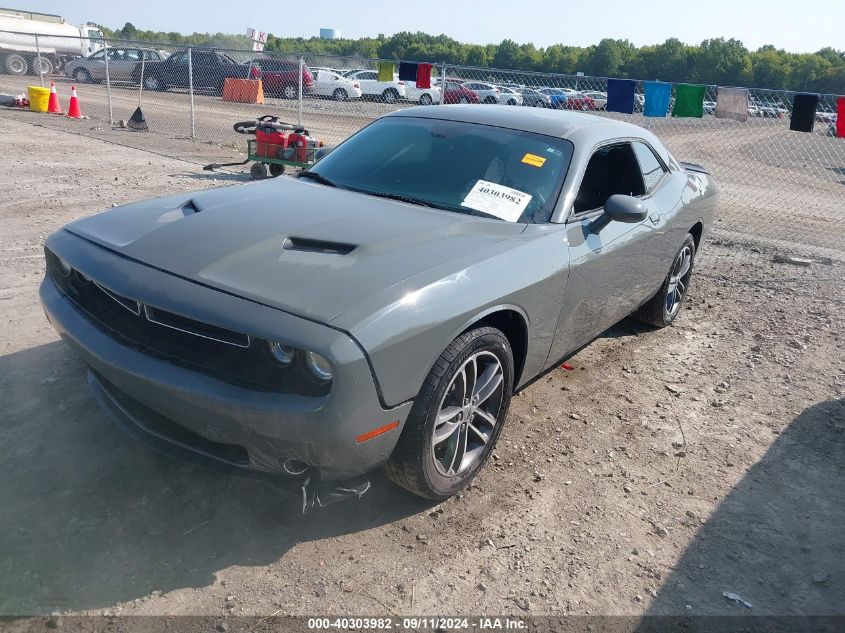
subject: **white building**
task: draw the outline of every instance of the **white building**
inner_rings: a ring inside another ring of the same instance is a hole
[[[321,28],[319,33],[321,39],[339,39],[342,37],[340,29],[326,28]]]

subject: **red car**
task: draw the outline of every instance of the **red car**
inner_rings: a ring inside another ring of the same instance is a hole
[[[297,99],[299,95],[299,61],[263,57],[254,59],[250,62],[253,77],[262,79],[264,91],[268,94],[281,96],[286,99]],[[304,94],[310,92],[315,80],[307,65],[303,65],[302,72],[302,86]]]
[[[565,99],[558,102],[558,108],[587,111],[597,110],[597,106],[594,100],[590,97],[577,94],[579,95],[568,95]]]
[[[443,99],[446,104],[465,103],[479,103],[479,97],[477,93],[465,87],[459,83],[451,81],[446,81],[446,86],[443,95]]]

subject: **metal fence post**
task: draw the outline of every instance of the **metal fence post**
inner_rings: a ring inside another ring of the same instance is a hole
[[[446,71],[447,67],[444,61],[441,66],[441,97],[439,103],[441,105],[445,104],[446,84]]]
[[[109,65],[109,54],[108,45],[105,39],[103,38],[105,66],[105,73],[109,114],[109,121],[110,125],[114,124],[112,100]]]
[[[192,53],[192,48],[188,47],[188,61],[189,73],[188,77],[189,81],[190,107],[190,136],[192,140],[195,140],[195,121],[194,98],[193,76]]]
[[[298,124],[301,128],[303,125],[303,81],[304,63],[304,59],[301,54],[299,62],[299,78],[298,101]]]
[[[41,87],[44,87],[44,82],[42,68],[42,64],[38,34],[34,34],[37,58],[37,74],[38,72]]]

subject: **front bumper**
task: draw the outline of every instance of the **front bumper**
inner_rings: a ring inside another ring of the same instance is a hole
[[[77,270],[116,291],[143,302],[223,327],[237,327],[256,336],[316,351],[331,359],[336,373],[330,393],[319,398],[248,389],[144,353],[117,341],[61,292],[49,276],[41,283],[40,296],[46,315],[55,329],[80,355],[92,371],[90,383],[101,406],[127,430],[164,447],[177,456],[237,474],[263,476],[293,474],[284,465],[293,459],[315,468],[324,480],[344,479],[370,471],[385,462],[394,448],[412,403],[389,409],[382,408],[369,363],[357,344],[344,332],[185,280],[115,255],[63,230],[48,239],[47,246]],[[398,420],[399,427],[359,444],[356,437]]]

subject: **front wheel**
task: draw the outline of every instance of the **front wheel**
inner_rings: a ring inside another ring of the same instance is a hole
[[[73,73],[73,78],[79,83],[92,83],[92,78],[90,72],[86,69],[82,68],[77,68]]]
[[[398,92],[393,88],[385,90],[382,94],[382,98],[383,102],[389,104],[393,104],[397,102],[399,97]]]
[[[432,96],[427,93],[425,93],[420,96],[419,103],[422,105],[431,105],[433,102]]]
[[[333,96],[334,100],[339,101],[346,101],[348,98],[348,94],[345,89],[338,88],[333,92]]]
[[[513,383],[513,355],[509,342],[500,330],[488,327],[480,327],[463,334],[453,341],[440,356],[429,373],[412,408],[396,447],[384,468],[385,473],[393,482],[422,497],[437,500],[444,500],[466,487],[490,456],[504,423],[510,403]]]
[[[665,327],[671,325],[679,314],[688,291],[692,273],[696,248],[694,238],[688,233],[681,247],[674,259],[670,270],[657,294],[639,309],[635,316],[643,322],[659,327]]]
[[[292,85],[288,84],[283,87],[282,91],[282,95],[284,99],[297,99],[299,95],[299,91],[297,86]]]
[[[167,87],[165,83],[161,79],[161,78],[155,75],[150,75],[144,78],[144,86],[147,90],[156,91],[165,91]]]

